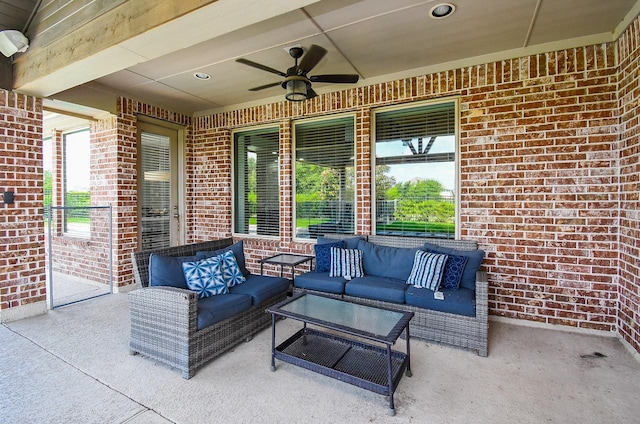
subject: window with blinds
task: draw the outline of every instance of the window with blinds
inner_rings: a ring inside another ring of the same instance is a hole
[[[326,233],[354,233],[355,198],[354,145],[354,116],[347,116],[331,119],[294,123],[295,154],[295,236],[301,238],[316,238]]]
[[[279,236],[280,189],[279,180],[279,129],[276,127],[234,132],[234,233],[270,236]]]
[[[414,107],[392,108],[378,111],[374,114],[375,126],[375,233],[427,237],[454,238],[456,225],[457,173],[456,151],[457,147],[456,102],[451,101]]]
[[[91,219],[90,208],[91,204],[90,197],[90,133],[88,129],[63,134],[63,166],[63,181],[64,211],[63,230],[65,235],[75,237],[90,237],[90,223]]]
[[[139,181],[139,202],[141,214],[141,248],[144,250],[171,246],[171,213],[171,187],[170,138],[162,135],[146,132],[140,132],[140,139],[141,143],[140,162],[141,179]]]

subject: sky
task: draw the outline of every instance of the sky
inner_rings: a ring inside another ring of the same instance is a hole
[[[67,191],[89,191],[90,187],[90,155],[89,130],[65,134],[67,145]],[[44,161],[43,165],[45,170],[52,170],[52,139],[46,138],[43,144],[43,153]]]

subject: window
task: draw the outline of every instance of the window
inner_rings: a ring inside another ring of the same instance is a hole
[[[375,218],[376,234],[389,234],[426,237],[455,238],[456,230],[456,180],[457,172],[456,151],[457,147],[456,122],[456,101],[426,104],[420,106],[384,109],[375,113]]]
[[[234,132],[234,233],[270,236],[279,236],[279,228],[280,189],[279,184],[279,128],[263,128],[254,130]]]
[[[294,124],[295,150],[295,236],[301,238],[315,238],[326,233],[354,233],[354,223],[355,176],[354,167],[354,118],[349,116],[332,119],[301,122]]]
[[[63,196],[65,209],[64,220],[64,233],[71,236],[90,237],[90,208],[91,204],[90,199],[90,133],[87,129],[75,132],[63,134]]]

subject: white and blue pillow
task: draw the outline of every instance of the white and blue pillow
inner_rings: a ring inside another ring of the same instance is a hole
[[[230,250],[225,252],[218,256],[221,258],[222,264],[221,271],[222,269],[222,276],[226,284],[229,288],[242,283],[246,281],[246,279],[242,273],[238,264],[234,253]]]
[[[407,281],[407,283],[419,288],[426,288],[430,290],[435,291],[439,288],[447,259],[447,254],[436,254],[418,250],[415,254],[414,263],[411,272]]]
[[[222,270],[222,258],[218,256],[214,257],[192,262],[183,262],[182,266],[186,282],[189,289],[196,292],[199,298],[203,298],[228,293],[227,284],[223,277]]]
[[[355,277],[360,277],[364,276],[362,265],[363,252],[358,249],[344,249],[336,247],[331,247],[330,253],[331,259],[329,274],[330,277],[335,277],[339,276],[352,278]]]

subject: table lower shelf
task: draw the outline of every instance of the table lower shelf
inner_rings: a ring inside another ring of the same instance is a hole
[[[276,347],[274,354],[277,359],[345,382],[384,395],[390,395],[394,392],[407,366],[408,358],[406,353],[391,350],[391,362],[392,390],[389,389],[389,368],[386,348],[345,338],[308,328],[304,328]]]

